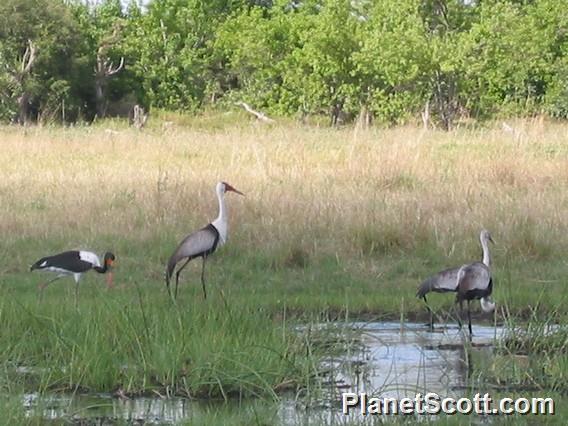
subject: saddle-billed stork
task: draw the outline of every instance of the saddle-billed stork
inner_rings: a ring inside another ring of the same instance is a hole
[[[216,192],[219,204],[219,213],[217,218],[212,222],[201,229],[190,234],[183,239],[169,259],[166,270],[166,285],[171,299],[170,280],[178,263],[183,260],[185,260],[182,266],[178,268],[176,273],[175,292],[174,298],[177,298],[179,276],[181,272],[191,260],[200,257],[202,258],[202,263],[201,280],[204,298],[206,300],[206,294],[204,274],[205,264],[206,258],[214,252],[219,247],[226,243],[228,235],[228,224],[227,211],[225,203],[225,193],[230,191],[241,195],[245,195],[226,182],[218,182],[216,185]]]
[[[469,314],[469,301],[475,299],[480,299],[481,307],[484,312],[490,312],[494,310],[495,305],[489,297],[491,293],[492,285],[490,269],[491,265],[491,261],[488,242],[494,242],[489,232],[485,229],[480,232],[480,238],[483,254],[482,262],[475,262],[457,267],[444,270],[435,275],[425,280],[419,285],[416,296],[424,299],[428,311],[430,315],[430,328],[433,329],[433,313],[427,302],[426,295],[430,292],[444,293],[447,292],[458,292],[456,302],[462,304],[463,300],[468,300],[468,316]],[[461,294],[459,289],[461,285]]]
[[[76,283],[75,290],[75,298],[77,298],[78,286],[83,273],[87,272],[92,269],[99,273],[103,274],[107,273],[107,287],[112,288],[113,284],[112,269],[115,259],[115,255],[110,252],[105,252],[102,266],[98,256],[94,253],[89,251],[80,250],[78,251],[67,251],[51,256],[41,258],[30,267],[30,271],[39,270],[43,270],[53,272],[57,274],[54,278],[39,286],[40,292],[40,298],[43,293],[43,290],[51,283],[63,277],[72,275]]]

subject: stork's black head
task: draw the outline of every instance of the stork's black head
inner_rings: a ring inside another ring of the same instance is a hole
[[[32,265],[31,264],[30,271],[35,271],[33,270],[39,269],[43,267],[45,267],[45,264],[44,266],[40,266],[45,262],[47,258],[46,259],[45,257],[40,259]]]
[[[107,286],[109,289],[113,287],[113,275],[112,268],[114,264],[115,259],[115,255],[114,254],[110,252],[106,252],[104,256],[104,267],[103,267],[101,272],[105,273],[106,271],[107,275]]]
[[[110,252],[106,252],[104,256],[104,265],[108,267],[112,267],[115,260],[116,259],[114,254]]]

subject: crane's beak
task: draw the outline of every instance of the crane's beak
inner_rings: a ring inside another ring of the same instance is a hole
[[[240,191],[228,184],[225,184],[225,187],[226,191],[231,191],[243,196],[245,195]]]
[[[490,235],[488,239],[491,243],[495,244],[495,243],[491,236]]]

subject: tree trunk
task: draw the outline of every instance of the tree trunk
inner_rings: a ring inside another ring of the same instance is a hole
[[[124,65],[124,58],[122,57],[118,66],[115,67],[108,57],[106,55],[106,50],[109,46],[103,45],[97,50],[97,62],[95,68],[95,95],[97,118],[104,118],[106,114],[106,90],[109,78],[123,69]]]
[[[133,108],[132,115],[132,119],[131,124],[135,127],[140,130],[145,124],[149,114],[145,113],[144,109],[137,104],[136,104]]]
[[[37,55],[37,50],[34,44],[31,40],[28,40],[28,45],[21,60],[20,68],[14,72],[12,76],[12,79],[21,90],[21,95],[17,98],[18,108],[18,112],[16,118],[16,122],[19,124],[25,124],[28,122],[29,114],[29,107],[31,95],[26,89],[26,81],[36,61]]]
[[[372,122],[372,115],[367,106],[368,105],[362,105],[359,114],[357,121],[357,127],[364,130],[367,130],[370,126]]]
[[[21,96],[18,97],[18,108],[17,123],[23,125],[27,124],[29,115],[29,106],[30,96],[28,92],[24,92]]]
[[[338,101],[334,103],[333,103],[330,110],[330,123],[332,127],[334,127],[338,125],[340,121],[340,117],[343,111],[343,102]]]
[[[96,110],[96,114],[97,118],[103,118],[106,114],[105,91],[105,83],[104,79],[97,76],[95,79],[95,94]]]
[[[448,131],[452,129],[457,112],[459,108],[459,101],[457,93],[458,93],[456,80],[454,76],[437,72],[435,77],[433,97],[435,107],[442,126],[444,130]]]

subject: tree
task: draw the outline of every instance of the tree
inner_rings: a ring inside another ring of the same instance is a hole
[[[211,81],[215,81],[223,70],[218,70],[213,53],[213,44],[219,25],[237,8],[241,7],[241,3],[221,0],[214,0],[206,2],[198,0],[156,0],[149,4],[148,11],[128,28],[129,36],[126,42],[127,56],[134,58],[132,69],[141,82],[147,100],[155,107],[179,110],[195,110],[203,105]]]
[[[293,30],[299,45],[284,61],[283,89],[294,95],[303,113],[317,113],[326,112],[330,117],[330,123],[335,126],[343,113],[357,113],[359,106],[354,96],[358,83],[353,73],[355,66],[353,58],[360,46],[357,29],[360,17],[355,13],[350,0],[331,0],[322,5],[317,2],[305,2],[293,16]]]
[[[22,123],[34,118],[55,114],[68,94],[71,83],[69,73],[78,39],[76,23],[63,0],[4,0],[0,5],[0,70],[0,103],[1,107],[0,116]]]

